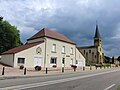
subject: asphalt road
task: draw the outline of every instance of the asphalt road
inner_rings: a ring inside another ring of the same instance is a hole
[[[68,74],[51,75],[45,76],[36,77],[28,78],[16,78],[10,79],[0,80],[0,90],[31,90],[116,90],[117,86],[120,85],[120,68],[116,68],[112,69],[109,69],[94,71],[80,72]]]

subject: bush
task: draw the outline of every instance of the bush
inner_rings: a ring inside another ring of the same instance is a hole
[[[55,68],[58,66],[54,65],[51,67]]]
[[[72,68],[76,69],[78,67],[75,65],[71,65]]]
[[[35,70],[39,71],[43,68],[41,66],[35,66]]]
[[[25,67],[22,65],[20,65],[19,69],[23,69]]]

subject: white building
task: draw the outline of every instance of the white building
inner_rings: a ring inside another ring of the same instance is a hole
[[[3,53],[2,56],[1,62],[11,66],[14,67],[19,67],[20,65],[24,65],[25,67],[32,68],[36,66],[40,66],[44,68],[47,67],[54,67],[52,66],[61,67],[71,67],[71,65],[84,66],[85,66],[85,59],[81,53],[77,50],[76,45],[76,44],[63,35],[59,33],[51,31],[51,30],[44,28],[43,29],[31,37],[32,38],[27,39],[27,43],[26,44],[9,50]]]

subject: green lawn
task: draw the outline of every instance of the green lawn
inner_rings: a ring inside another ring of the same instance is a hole
[[[117,90],[120,90],[120,84],[117,88]]]

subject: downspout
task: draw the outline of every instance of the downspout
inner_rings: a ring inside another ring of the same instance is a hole
[[[14,52],[13,55],[13,68],[14,66],[14,62],[15,64],[14,60],[15,62],[14,57]]]
[[[76,50],[77,48],[75,44],[75,46],[75,66],[76,64]]]
[[[44,38],[45,44],[45,50],[44,61],[44,68],[46,64],[46,52],[47,42],[46,38]]]

